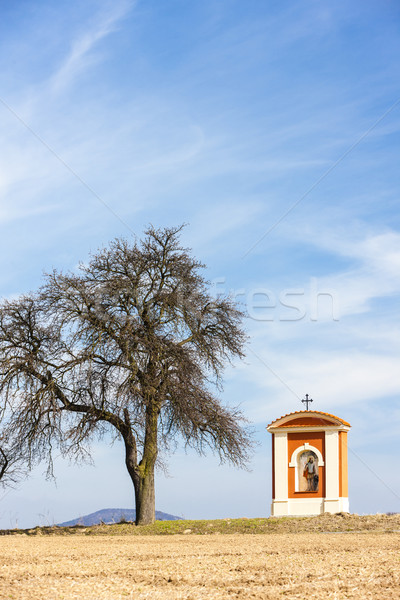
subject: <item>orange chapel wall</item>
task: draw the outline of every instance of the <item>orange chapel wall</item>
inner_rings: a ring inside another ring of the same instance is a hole
[[[320,451],[325,461],[325,434],[324,430],[319,432],[310,432],[288,433],[288,460],[290,461],[292,454],[298,447],[303,446],[305,442],[309,443]],[[325,467],[319,466],[319,488],[318,492],[295,492],[295,469],[292,467],[288,467],[288,498],[314,498],[325,497]]]
[[[348,497],[348,460],[347,437],[347,431],[340,431],[339,434],[339,497]]]
[[[275,442],[275,438],[274,434],[271,436],[272,440],[272,498],[275,499]]]

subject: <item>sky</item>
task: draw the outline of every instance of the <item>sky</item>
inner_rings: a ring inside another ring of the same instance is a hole
[[[214,294],[231,294],[248,313],[245,323],[249,338],[245,359],[226,369],[222,402],[240,407],[254,428],[258,443],[248,472],[220,465],[216,456],[199,457],[180,448],[166,459],[169,471],[156,473],[156,509],[187,518],[262,517],[271,514],[271,440],[265,426],[279,416],[304,408],[300,400],[310,393],[313,409],[332,413],[352,423],[349,439],[349,493],[351,513],[400,512],[399,432],[400,428],[400,168],[400,6],[396,0],[267,0],[167,0],[18,1],[0,6],[0,296],[9,299],[36,289],[49,270],[75,270],[79,262],[117,237],[140,237],[149,224],[159,227],[187,224],[181,240],[207,268],[205,273]],[[133,490],[124,467],[122,446],[94,443],[92,465],[78,466],[56,459],[56,482],[47,481],[41,464],[17,488],[0,491],[0,527],[53,524],[109,507],[133,508]]]

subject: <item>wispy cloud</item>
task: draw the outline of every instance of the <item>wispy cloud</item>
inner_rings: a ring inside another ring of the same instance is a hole
[[[247,380],[250,390],[245,399],[246,409],[253,420],[260,423],[265,419],[265,414],[283,413],[302,409],[297,397],[309,391],[319,402],[313,407],[329,411],[332,406],[338,407],[338,412],[362,415],[376,398],[400,398],[400,380],[397,376],[400,350],[399,308],[398,301],[400,294],[400,233],[387,228],[383,231],[371,224],[342,223],[340,228],[329,221],[329,214],[326,221],[317,216],[306,223],[297,223],[296,229],[286,226],[281,244],[290,240],[289,252],[294,246],[299,252],[312,250],[315,258],[321,252],[323,264],[331,263],[331,272],[312,280],[310,270],[305,280],[304,273],[285,272],[280,282],[292,282],[289,287],[305,293],[297,299],[305,313],[301,319],[295,311],[288,315],[277,302],[275,308],[264,311],[267,320],[248,320],[251,345],[245,364],[239,364],[232,376],[238,381]],[[332,319],[332,302],[327,306],[320,305],[316,318],[310,319],[315,299],[313,293],[329,291],[336,305],[337,321]],[[275,301],[283,289],[278,287],[275,279]],[[268,281],[264,279],[259,289],[268,288]],[[314,273],[319,271],[321,263],[317,259]],[[395,411],[396,404],[387,409]],[[246,291],[252,292],[251,284]]]
[[[87,67],[96,62],[96,57],[93,52],[94,49],[99,42],[106,37],[117,30],[118,24],[127,14],[132,8],[135,3],[129,0],[116,2],[113,7],[102,11],[103,13],[96,17],[94,25],[88,28],[85,32],[78,35],[71,43],[70,51],[56,71],[51,77],[48,84],[49,90],[54,93],[60,93],[64,91],[66,87],[70,86],[75,80]]]
[[[353,263],[352,267],[347,270],[325,275],[319,278],[318,283],[321,289],[331,289],[336,296],[338,302],[340,314],[342,317],[372,310],[372,301],[379,298],[394,297],[400,295],[400,233],[393,231],[371,233],[360,239],[356,239],[349,231],[347,236],[343,230],[340,236],[326,229],[309,239],[309,243],[331,253],[347,259]]]

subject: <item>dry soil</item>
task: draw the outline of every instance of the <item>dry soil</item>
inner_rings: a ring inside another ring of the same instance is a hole
[[[8,535],[0,537],[0,600],[66,600],[187,599],[289,599],[400,599],[400,533],[341,533],[234,534],[151,536],[83,536]]]

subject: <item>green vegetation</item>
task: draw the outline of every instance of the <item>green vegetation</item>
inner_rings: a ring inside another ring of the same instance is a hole
[[[400,514],[382,514],[361,516],[343,513],[333,515],[323,515],[312,517],[290,517],[272,518],[202,520],[158,521],[150,525],[137,527],[133,522],[122,521],[114,524],[103,524],[87,527],[78,525],[70,527],[49,526],[26,529],[1,530],[0,535],[95,535],[125,536],[134,535],[213,535],[236,534],[273,534],[296,533],[357,533],[368,532],[387,533],[400,532]]]

